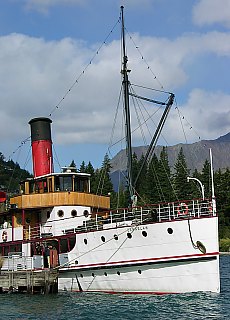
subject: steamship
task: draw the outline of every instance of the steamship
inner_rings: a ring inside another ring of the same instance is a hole
[[[91,193],[90,186],[90,174],[79,172],[73,167],[64,167],[62,172],[54,173],[53,166],[51,130],[51,119],[42,117],[33,119],[29,122],[31,129],[33,168],[34,177],[21,182],[20,193],[10,199],[6,209],[1,210],[0,243],[0,252],[2,256],[2,270],[36,270],[55,268],[59,271],[58,282],[59,291],[122,293],[145,293],[149,294],[180,293],[203,291],[220,292],[218,233],[218,219],[216,208],[215,197],[190,200],[186,199],[170,202],[139,206],[133,189],[131,161],[132,153],[129,108],[129,84],[125,40],[123,10],[123,6],[121,12],[123,51],[122,71],[126,121],[126,136],[129,167],[127,171],[130,185],[130,197],[133,201],[129,207],[110,210],[110,196],[102,196]],[[171,93],[164,108],[166,117],[175,97]],[[6,197],[1,193],[0,200],[3,207],[6,203]],[[163,117],[158,131],[166,119]]]

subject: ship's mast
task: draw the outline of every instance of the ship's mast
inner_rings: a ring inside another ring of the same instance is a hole
[[[127,171],[128,179],[129,191],[131,199],[133,198],[133,193],[134,195],[133,188],[132,167],[132,156],[131,135],[130,115],[129,98],[129,87],[128,72],[130,72],[127,68],[128,56],[127,58],[126,52],[125,37],[124,16],[123,10],[124,8],[125,7],[121,6],[121,12],[122,34],[122,43],[123,55],[122,70],[121,72],[123,76],[123,83],[122,81],[124,95],[124,99],[125,119],[125,127],[126,141],[127,163]]]

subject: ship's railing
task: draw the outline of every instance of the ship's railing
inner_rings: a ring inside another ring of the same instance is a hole
[[[119,209],[105,213],[101,214],[96,214],[95,218],[84,222],[83,226],[78,227],[76,231],[87,231],[98,230],[108,228],[112,225],[114,227],[120,227],[126,225],[134,225],[150,223],[157,223],[165,221],[170,221],[174,220],[200,218],[208,217],[216,215],[215,210],[213,210],[213,202],[209,199],[204,200],[196,199],[196,200],[166,203],[164,203],[153,205],[149,205],[141,207]]]
[[[32,227],[29,225],[24,227],[23,230],[23,239],[25,240],[29,240],[33,239],[40,238],[41,233],[40,230],[40,226],[39,224],[37,225],[33,227]]]
[[[208,199],[203,200],[199,199],[190,200],[166,203],[162,203],[154,205],[148,205],[139,207],[119,209],[96,214],[93,214],[91,219],[84,221],[83,224],[77,227],[73,226],[69,230],[64,230],[64,234],[78,232],[85,232],[123,226],[128,225],[136,225],[150,223],[159,223],[168,221],[199,218],[209,217],[217,215],[212,200]],[[44,232],[44,226],[38,225],[38,226],[24,230],[24,239],[30,240],[32,239],[49,237],[53,235],[52,230],[52,226],[46,226],[45,233]]]

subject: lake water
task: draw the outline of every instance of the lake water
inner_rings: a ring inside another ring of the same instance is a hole
[[[82,293],[64,293],[56,295],[38,295],[16,294],[4,294],[0,295],[0,319],[15,319],[26,320],[31,319],[66,320],[75,319],[84,320],[88,319],[93,320],[95,319],[100,320],[109,319],[113,320],[150,319],[182,319],[230,319],[230,256],[221,256],[220,260],[221,278],[221,294],[205,293],[182,294],[164,295],[160,296],[150,295],[118,295]]]

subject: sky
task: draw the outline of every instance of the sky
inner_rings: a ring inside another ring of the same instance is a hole
[[[175,103],[168,118],[161,144],[173,145],[182,142],[192,143],[204,139],[215,139],[230,132],[230,92],[229,81],[230,59],[230,0],[58,0],[0,0],[0,149],[6,160],[11,159],[27,170],[31,172],[31,156],[29,120],[35,117],[49,117],[53,120],[52,131],[55,167],[69,165],[73,159],[78,168],[82,161],[91,162],[95,168],[100,167],[111,140],[111,132],[116,139],[123,137],[121,128],[116,134],[112,132],[121,83],[120,30],[120,6],[124,5],[125,22],[127,37],[128,66],[131,71],[130,82],[175,93]],[[124,146],[123,142],[113,150],[109,148],[109,156],[113,157]],[[143,145],[138,134],[134,132],[133,145]]]

